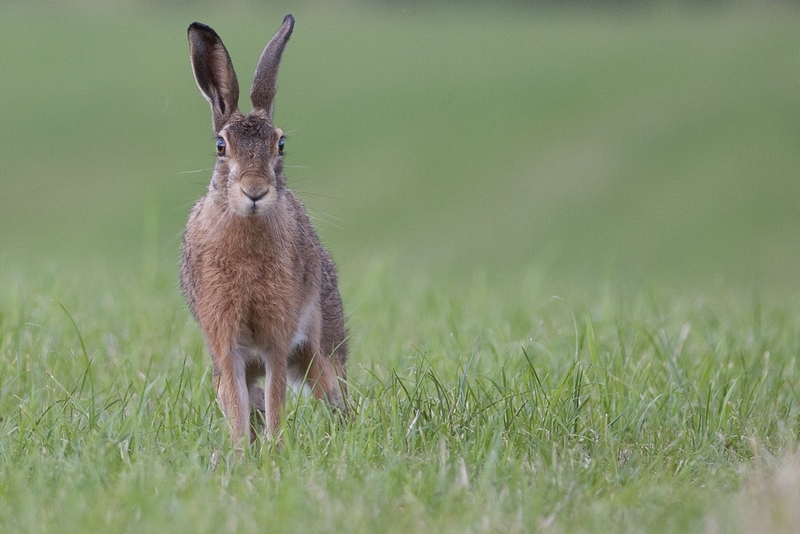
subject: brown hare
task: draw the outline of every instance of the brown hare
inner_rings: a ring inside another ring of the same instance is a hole
[[[257,66],[250,94],[253,109],[247,116],[238,111],[238,82],[229,54],[214,29],[196,22],[187,28],[195,82],[211,106],[217,158],[208,191],[192,209],[185,231],[182,249],[181,286],[190,309],[202,329],[213,360],[213,375],[217,398],[227,420],[233,445],[240,453],[244,451],[246,435],[255,440],[260,411],[269,436],[277,439],[288,384],[310,390],[317,399],[324,399],[343,414],[346,410],[345,368],[347,347],[343,313],[335,266],[327,250],[322,247],[299,198],[287,187],[283,169],[284,134],[273,125],[273,101],[276,91],[276,79],[282,52],[293,30],[294,18],[289,14],[263,52]],[[264,376],[264,388],[257,382]]]

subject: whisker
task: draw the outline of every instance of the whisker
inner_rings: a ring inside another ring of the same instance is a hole
[[[324,212],[317,212],[322,216],[327,217],[338,221],[342,223],[348,223],[349,221],[340,217]]]
[[[208,168],[195,170],[178,172],[173,174],[172,176],[182,175],[191,174],[210,171],[211,170],[213,170],[213,167]]]
[[[305,197],[323,198],[323,199],[340,201],[344,200],[340,197],[338,197],[315,192],[307,191],[295,190],[296,193]]]
[[[338,220],[338,221],[343,223],[347,223],[347,221],[338,218],[324,212],[320,212],[318,213],[313,210],[307,208],[308,215],[311,220],[320,222],[338,229],[348,233],[348,229],[329,220],[329,218]]]

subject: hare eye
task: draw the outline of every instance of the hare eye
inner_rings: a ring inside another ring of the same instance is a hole
[[[222,137],[218,137],[216,143],[217,156],[225,156],[226,154],[226,145],[225,141]]]
[[[278,151],[279,155],[282,155],[284,150],[285,140],[284,136],[279,137],[278,146]]]

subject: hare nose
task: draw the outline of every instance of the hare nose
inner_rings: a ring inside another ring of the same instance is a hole
[[[243,191],[248,198],[254,202],[256,202],[261,199],[265,197],[268,191],[268,187],[264,184],[252,184],[242,188]]]
[[[255,202],[265,197],[267,192],[268,191],[264,190],[259,192],[250,191],[246,191],[246,195],[253,201]]]

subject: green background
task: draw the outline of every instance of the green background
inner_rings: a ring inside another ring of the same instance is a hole
[[[347,277],[357,277],[365,261],[389,254],[404,268],[435,266],[447,272],[487,271],[504,277],[532,267],[544,272],[553,285],[631,280],[638,284],[698,285],[721,280],[746,287],[795,287],[800,269],[798,150],[800,146],[797,41],[798,10],[787,4],[683,4],[575,8],[519,3],[242,3],[233,7],[217,3],[93,2],[58,3],[6,2],[0,9],[0,116],[4,134],[0,174],[0,243],[7,263],[100,259],[174,268],[188,208],[204,192],[214,160],[209,111],[192,78],[184,30],[195,18],[216,28],[229,48],[243,85],[241,108],[249,110],[246,92],[261,49],[287,11],[294,11],[298,23],[280,72],[276,124],[288,132],[287,178],[308,205],[318,229]]]

